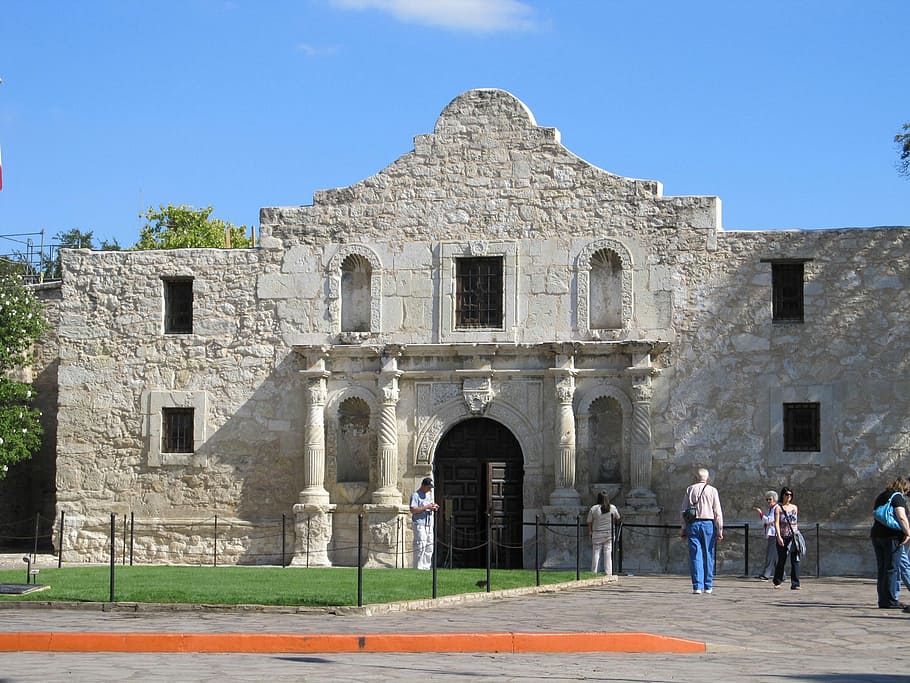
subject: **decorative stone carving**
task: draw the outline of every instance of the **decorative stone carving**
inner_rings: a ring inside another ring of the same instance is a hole
[[[463,381],[463,397],[469,412],[473,415],[480,415],[486,412],[487,408],[494,397],[494,393],[491,384],[490,378],[486,377],[466,377]]]

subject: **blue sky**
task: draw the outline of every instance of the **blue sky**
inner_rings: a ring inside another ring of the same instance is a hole
[[[314,190],[348,185],[373,174],[412,149],[414,135],[431,132],[439,113],[459,93],[478,86],[508,89],[530,107],[539,125],[559,128],[564,146],[593,164],[619,175],[662,181],[665,195],[716,195],[722,199],[725,229],[815,228],[910,225],[910,180],[897,175],[894,136],[910,117],[910,3],[905,0],[705,1],[511,0],[4,0],[0,14],[0,142],[4,184],[0,196],[0,235],[46,230],[48,236],[76,227],[129,247],[137,238],[141,209],[168,203],[215,207],[214,215],[241,225],[257,225],[259,207],[310,204]]]

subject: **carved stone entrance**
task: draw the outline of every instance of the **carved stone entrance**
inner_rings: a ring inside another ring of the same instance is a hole
[[[436,488],[435,499],[440,504],[439,535],[440,544],[438,562],[440,566],[465,567],[485,567],[488,535],[488,513],[492,540],[491,554],[493,568],[521,568],[522,562],[523,457],[519,443],[508,429],[494,420],[474,417],[455,425],[442,439],[437,447],[434,462]]]

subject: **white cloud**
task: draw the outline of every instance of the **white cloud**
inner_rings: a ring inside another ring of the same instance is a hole
[[[334,6],[344,9],[373,9],[389,13],[399,20],[459,30],[487,32],[518,30],[531,30],[535,27],[532,8],[519,0],[330,0]]]
[[[312,58],[330,57],[335,55],[339,52],[339,48],[334,46],[322,47],[316,46],[306,43],[299,43],[296,47],[297,51],[301,52],[306,56]]]

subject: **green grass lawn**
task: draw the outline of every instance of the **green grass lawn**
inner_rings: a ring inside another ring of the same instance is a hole
[[[115,602],[217,604],[248,604],[302,606],[344,606],[357,604],[357,569],[347,567],[325,568],[142,566],[117,566],[115,574]],[[37,581],[51,589],[22,596],[0,596],[0,600],[107,602],[110,596],[110,566],[70,566],[41,569]],[[432,597],[432,572],[409,569],[363,569],[363,604],[381,603]],[[486,591],[476,583],[486,579],[485,569],[439,569],[437,577],[437,596]],[[491,590],[535,586],[536,579],[534,570],[492,570]],[[539,574],[543,585],[575,580],[575,572],[548,572]],[[24,583],[26,573],[21,570],[0,570],[0,583]],[[591,578],[593,574],[584,571],[581,578]]]

